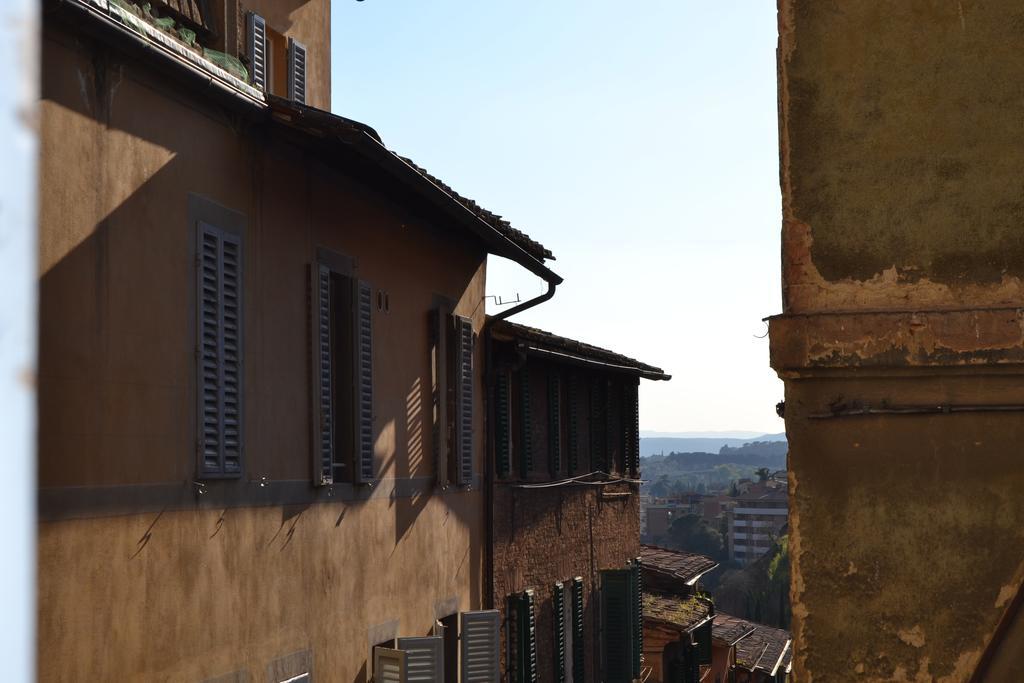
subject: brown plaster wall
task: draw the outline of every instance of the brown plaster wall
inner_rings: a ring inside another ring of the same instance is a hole
[[[1019,169],[1024,159],[1019,112],[1024,105],[1024,54],[1018,49],[1024,11],[1017,2],[859,2],[780,0],[780,126],[782,149],[784,295],[786,312],[850,309],[1018,305],[1024,298],[1024,242],[1020,238],[1024,207]]]
[[[310,482],[308,267],[318,245],[356,257],[356,275],[389,294],[390,313],[374,311],[375,449],[378,477],[433,477],[428,319],[436,294],[456,302],[455,310],[482,327],[486,253],[476,243],[404,210],[374,190],[245,124],[92,43],[50,26],[44,36],[40,142],[40,245],[39,482],[45,491],[108,491],[145,484],[188,485],[195,477],[194,269],[188,195],[193,192],[244,215],[245,481],[208,482],[210,489],[244,491],[253,481]],[[243,670],[262,681],[269,661],[309,649],[320,680],[365,680],[369,628],[397,619],[400,635],[427,635],[438,603],[453,599],[461,611],[483,606],[484,500],[479,491],[440,490],[427,484],[423,493],[405,497],[286,506],[177,509],[112,517],[51,518],[39,527],[39,680],[199,680]],[[476,472],[483,472],[483,383],[478,372]]]

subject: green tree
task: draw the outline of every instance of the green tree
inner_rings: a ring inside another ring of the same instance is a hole
[[[692,514],[685,514],[674,520],[667,534],[666,543],[670,548],[705,555],[717,561],[725,560],[726,551],[722,535],[718,530],[710,526],[700,516]]]
[[[770,468],[765,467],[761,467],[756,470],[756,474],[760,482],[764,482],[768,480],[771,474]]]

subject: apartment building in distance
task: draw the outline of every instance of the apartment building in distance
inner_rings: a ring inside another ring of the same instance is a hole
[[[746,564],[765,554],[772,546],[776,539],[785,533],[788,522],[788,490],[785,486],[771,489],[755,485],[748,492],[737,497],[735,505],[727,510],[728,533],[727,538],[729,559]]]
[[[639,526],[639,381],[670,379],[661,369],[591,345],[504,320],[493,319],[488,325],[488,431],[490,520],[489,593],[494,607],[504,611],[505,640],[504,667],[509,683],[528,683],[539,680],[588,682],[629,683],[640,676],[642,625]]]
[[[501,254],[556,285],[547,249],[387,149],[371,127],[328,113],[330,72],[328,0],[294,2],[63,0],[44,3],[40,121],[38,659],[39,681],[323,681],[417,680],[497,682],[503,611],[489,609],[488,506],[485,496],[484,303],[487,255]],[[588,489],[591,504],[636,519],[633,499],[601,498]],[[584,574],[588,590],[596,573],[568,564],[562,578]],[[622,567],[635,549],[627,545],[603,567]]]

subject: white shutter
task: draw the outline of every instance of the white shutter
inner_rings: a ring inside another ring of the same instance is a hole
[[[399,638],[397,642],[398,648],[406,653],[406,680],[410,683],[444,683],[444,675],[443,636],[436,635],[429,637],[417,637]]]
[[[207,476],[237,476],[241,474],[242,464],[242,256],[241,237],[200,221],[197,250],[197,364],[200,473]]]
[[[333,484],[334,478],[335,425],[334,420],[332,341],[331,319],[332,315],[331,272],[327,266],[314,263],[313,300],[314,342],[314,380],[317,384],[315,391],[315,398],[317,411],[315,435],[316,439],[315,456],[315,470],[319,473],[315,483],[322,485]]]
[[[373,391],[372,316],[372,291],[370,285],[363,281],[353,282],[354,301],[355,333],[354,345],[355,411],[355,430],[356,474],[358,483],[370,483],[374,480],[373,443]]]
[[[373,683],[406,683],[406,653],[399,650],[381,647],[375,647],[373,651]]]
[[[456,354],[457,417],[458,471],[458,484],[465,486],[472,483],[473,467],[473,417],[474,389],[473,366],[473,332],[472,321],[468,318],[456,316],[457,349]]]
[[[499,683],[499,643],[500,613],[496,610],[461,612],[461,683]]]
[[[248,31],[248,56],[251,73],[251,82],[253,86],[266,91],[267,78],[266,23],[260,15],[250,12],[247,17]]]
[[[288,99],[302,104],[306,104],[306,97],[307,51],[304,45],[289,37],[288,48]]]

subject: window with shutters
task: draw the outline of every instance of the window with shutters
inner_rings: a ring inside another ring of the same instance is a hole
[[[602,377],[591,377],[589,388],[590,392],[589,401],[590,413],[589,417],[590,431],[589,435],[592,467],[596,470],[610,474],[613,467],[608,456],[608,412],[607,408],[608,396],[608,390],[607,381]]]
[[[633,568],[618,570],[606,570],[601,572],[601,611],[602,635],[602,658],[605,668],[607,683],[631,683],[639,674],[640,655],[638,651],[636,624],[639,614],[637,603],[640,598]]]
[[[277,31],[266,22],[265,18],[258,14],[250,12],[246,15],[246,59],[252,85],[266,92],[303,104],[307,103],[308,50],[304,44]]]
[[[371,483],[375,476],[373,454],[373,376],[372,293],[370,285],[352,276],[351,260],[321,250],[312,268],[311,295],[313,406],[313,453],[314,481],[319,485],[338,483]]]
[[[568,464],[568,471],[570,475],[587,474],[590,470],[590,459],[587,446],[589,442],[586,427],[589,423],[585,421],[588,404],[583,382],[579,374],[574,373],[569,375],[567,382],[566,397],[567,404],[566,411],[567,416],[566,445]]]
[[[441,305],[431,313],[431,329],[433,349],[432,360],[434,371],[434,419],[436,464],[439,483],[445,485],[451,482],[461,486],[471,486],[474,475],[474,431],[476,387],[475,374],[475,349],[477,337],[470,318],[449,314],[447,305]]]
[[[199,473],[201,477],[240,477],[243,470],[243,328],[242,321],[243,255],[241,234],[199,220],[196,242],[197,371],[198,435]]]
[[[511,627],[511,636],[510,640],[512,660],[513,680],[517,683],[536,683],[538,676],[535,599],[532,589],[509,596],[509,623]]]
[[[373,683],[407,683],[407,656],[405,652],[397,649],[377,646],[373,650]]]
[[[624,384],[623,419],[625,442],[623,449],[626,457],[626,465],[627,475],[633,478],[640,478],[640,447],[639,424],[639,379],[630,379]]]
[[[444,639],[442,635],[424,637],[409,637],[397,639],[397,649],[405,653],[406,657],[406,680],[410,683],[444,683],[445,679],[444,664]]]

